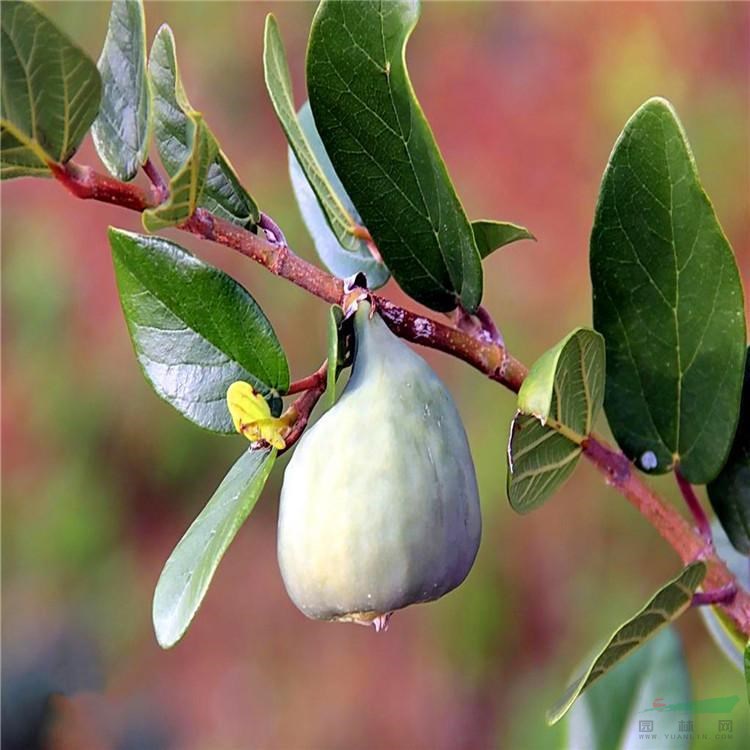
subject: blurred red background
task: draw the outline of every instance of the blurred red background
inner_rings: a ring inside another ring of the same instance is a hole
[[[53,748],[226,750],[237,748],[551,748],[563,743],[563,727],[546,728],[543,711],[558,697],[576,663],[680,567],[678,559],[653,530],[585,464],[550,503],[531,516],[514,516],[505,499],[505,446],[514,397],[455,360],[421,351],[451,388],[466,422],[479,477],[485,534],[477,563],[464,585],[440,602],[399,612],[384,636],[363,628],[307,621],[286,598],[275,561],[275,517],[283,466],[273,474],[261,502],[230,548],[186,638],[169,653],[158,649],[150,625],[151,596],[161,565],[243,447],[243,439],[212,436],[187,423],[154,395],[139,372],[120,311],[106,236],[108,224],[140,231],[140,217],[104,205],[77,201],[51,181],[25,179],[2,185],[3,341],[3,720],[30,717],[47,685],[68,691],[49,708],[46,745]],[[587,242],[600,179],[613,143],[632,110],[653,94],[670,98],[683,120],[706,188],[734,248],[746,283],[750,279],[749,8],[748,3],[455,3],[427,3],[408,50],[412,79],[470,218],[498,218],[523,224],[539,238],[495,253],[487,262],[485,304],[496,318],[513,353],[529,363],[574,326],[591,324]],[[175,31],[184,82],[194,106],[203,111],[250,192],[284,229],[292,247],[309,259],[316,258],[293,201],[287,173],[285,140],[265,94],[261,65],[263,16],[276,13],[290,56],[298,104],[304,100],[304,52],[313,3],[153,3],[146,5],[149,38],[165,20]],[[324,357],[327,306],[225,250],[174,232],[170,236],[237,277],[260,302],[287,350],[294,378],[310,373]],[[693,612],[677,626],[685,642],[696,699],[744,692],[742,678],[718,653]],[[40,3],[96,59],[110,12],[108,3]],[[750,746],[747,716],[735,722],[736,748]],[[95,164],[89,139],[75,160]],[[667,479],[654,483],[677,502]],[[391,282],[385,293],[406,301]]]

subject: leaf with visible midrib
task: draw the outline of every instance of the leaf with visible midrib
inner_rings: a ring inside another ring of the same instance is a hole
[[[519,410],[512,423],[507,453],[508,465],[506,490],[512,508],[519,513],[529,512],[544,502],[568,477],[575,467],[581,452],[581,443],[591,432],[594,420],[601,408],[604,388],[604,344],[600,335],[589,329],[577,328],[534,362],[519,392],[518,403]]]
[[[297,203],[320,259],[333,274],[341,278],[348,278],[362,272],[366,276],[368,289],[376,289],[386,283],[391,276],[387,268],[381,261],[376,260],[365,241],[358,240],[354,250],[344,248],[332,230],[310,183],[290,147],[289,154],[289,168],[291,181]],[[305,103],[298,113],[298,124],[305,136],[309,147],[317,160],[318,165],[329,182],[331,188],[356,222],[361,223],[359,217],[335,172],[316,130],[309,104]]]
[[[177,245],[162,238],[135,234],[111,228],[109,234],[121,303],[136,354],[145,376],[158,395],[191,421],[206,429],[226,433],[235,432],[226,403],[227,388],[237,380],[247,381],[270,401],[275,414],[279,413],[281,404],[276,392],[284,393],[290,384],[287,360],[270,323],[248,292],[225,273],[205,263]]]
[[[690,606],[693,595],[706,574],[706,564],[702,562],[695,562],[684,568],[678,576],[659,589],[649,602],[641,610],[618,629],[580,677],[570,685],[559,702],[547,712],[547,722],[553,724],[563,717],[583,691],[605,674],[624,658],[665,626],[676,619]]]
[[[414,93],[405,64],[405,46],[419,16],[419,4],[414,0],[401,0],[383,3],[324,0],[316,12],[311,30],[307,58],[307,81],[309,98],[317,129],[339,177],[371,234],[388,268],[404,291],[418,301],[438,311],[450,311],[459,304],[469,312],[475,312],[482,297],[482,267],[471,226],[460,203],[430,129]]]
[[[113,0],[106,39],[98,64],[103,86],[103,92],[100,110],[92,128],[92,135],[98,155],[110,173],[122,181],[132,180],[148,157],[151,99],[148,82],[145,16],[142,0]]]
[[[727,461],[719,474],[706,488],[713,508],[734,547],[745,555],[750,555],[750,349],[748,349],[745,365],[745,373],[743,391],[738,425]]]
[[[168,559],[157,583],[153,601],[152,618],[158,643],[163,648],[170,648],[183,636],[201,604],[218,565],[237,532],[255,506],[276,459],[276,450],[247,450],[232,467],[205,507],[186,532]]]
[[[276,19],[272,14],[268,14],[265,25],[263,61],[266,87],[276,114],[298,163],[315,194],[330,227],[339,242],[346,250],[353,251],[358,250],[361,242],[355,235],[359,223],[340,199],[322,168],[297,117],[288,65],[284,47]]]
[[[685,134],[669,102],[653,98],[640,107],[627,123],[614,148],[603,179],[591,239],[590,265],[593,289],[594,327],[604,335],[607,347],[607,381],[605,409],[616,440],[628,457],[644,468],[662,474],[679,464],[680,471],[691,484],[703,484],[713,479],[722,467],[730,447],[739,409],[746,341],[743,296],[740,278],[733,253],[701,184]]]
[[[73,156],[97,114],[101,95],[101,79],[95,63],[32,4],[8,0],[4,0],[0,15],[1,51],[0,142],[0,178],[5,179],[24,176],[50,176],[48,162],[63,163]]]
[[[170,176],[176,175],[186,162],[192,149],[191,116],[195,113],[188,100],[178,70],[174,38],[171,29],[165,24],[160,27],[153,42],[148,67],[153,89],[154,131],[156,143],[163,166]],[[241,184],[231,164],[222,151],[218,151],[208,168],[205,183],[199,205],[218,216],[242,226],[258,223],[260,216],[257,205]]]
[[[201,115],[194,112],[190,116],[190,131],[191,151],[181,169],[174,174],[169,184],[169,198],[165,203],[143,212],[142,223],[149,232],[180,224],[190,218],[194,213],[206,188],[206,179],[209,167],[213,163],[218,151],[218,145],[205,124]]]
[[[691,699],[690,679],[679,637],[672,627],[667,627],[635,652],[625,658],[580,696],[567,715],[569,750],[633,750],[632,737],[638,726],[638,715],[659,696],[670,704],[687,704]],[[681,733],[671,737],[665,748],[672,750],[689,750],[691,741],[689,733]]]

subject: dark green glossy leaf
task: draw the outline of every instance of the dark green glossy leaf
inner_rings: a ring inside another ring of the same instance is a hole
[[[207,186],[206,182],[208,171],[218,152],[218,145],[208,129],[199,113],[193,112],[190,116],[190,132],[191,150],[187,159],[179,171],[174,174],[169,183],[169,198],[165,203],[143,212],[142,221],[145,228],[149,231],[157,231],[166,227],[177,225],[189,219],[200,204],[202,196]]]
[[[729,538],[736,549],[745,555],[750,555],[750,349],[745,364],[745,374],[739,421],[727,462],[719,474],[706,488],[714,510]]]
[[[313,148],[297,117],[288,65],[283,43],[275,16],[269,14],[266,19],[263,58],[266,87],[277,116],[297,161],[317,199],[327,221],[340,246],[347,250],[357,251],[362,243],[355,234],[359,226],[359,220],[341,198],[341,194],[319,162],[318,154]],[[322,143],[318,151],[322,150]]]
[[[25,176],[50,176],[49,162],[62,163],[71,158],[79,146],[97,114],[101,95],[101,80],[95,63],[32,4],[13,0],[4,0],[0,17],[1,44],[0,179]]]
[[[182,169],[192,150],[191,116],[195,114],[185,92],[178,70],[175,43],[171,29],[165,24],[159,29],[152,46],[149,62],[149,71],[153,92],[154,128],[155,139],[163,166],[170,176],[174,176]],[[212,213],[242,226],[258,223],[259,211],[254,201],[241,184],[227,157],[219,150],[209,167],[199,205]]]
[[[255,506],[275,461],[277,451],[268,449],[246,451],[233,466],[203,510],[189,528],[167,560],[156,587],[153,603],[152,618],[158,643],[163,648],[169,648],[176,644],[188,628],[204,597],[218,565],[237,532]]]
[[[691,698],[690,679],[679,637],[672,627],[667,627],[636,651],[625,658],[580,696],[567,715],[568,750],[633,750],[633,739],[638,735],[638,722],[653,711],[652,702],[660,697],[664,704],[671,706],[688,704]],[[664,734],[663,745],[660,739],[659,750],[689,750],[691,742],[689,733],[672,731]],[[669,730],[677,728],[675,713],[669,711]],[[667,729],[663,724],[657,729]],[[687,719],[691,714],[686,709]],[[657,716],[655,723],[660,724]]]
[[[743,671],[743,651],[747,640],[730,619],[726,616],[721,608],[713,606],[702,606],[698,609],[710,634],[722,652],[737,669]],[[717,518],[712,522],[711,527],[716,553],[726,564],[730,571],[736,578],[739,585],[746,590],[750,590],[750,568],[747,557],[736,551]]]
[[[234,429],[226,403],[226,391],[233,381],[245,380],[270,400],[275,413],[279,413],[281,404],[276,394],[285,392],[289,384],[288,363],[269,321],[246,290],[225,273],[205,263],[177,245],[161,238],[111,229],[109,233],[121,302],[137,357],[147,379],[159,395],[195,424],[217,432],[233,433]]]
[[[111,174],[123,181],[132,180],[148,157],[151,101],[148,82],[145,16],[142,0],[113,0],[106,39],[98,64],[103,86],[101,107],[92,128],[92,135],[98,155]]]
[[[459,305],[474,313],[482,297],[482,268],[471,226],[460,203],[430,129],[414,93],[405,64],[405,45],[419,17],[419,4],[414,0],[399,0],[391,2],[347,2],[343,0],[324,0],[319,6],[312,25],[307,58],[308,92],[316,126],[336,171],[362,217],[391,273],[406,293],[434,310],[449,311]]]
[[[385,265],[374,257],[365,241],[357,240],[353,250],[345,248],[331,229],[318,199],[291,148],[289,154],[289,165],[291,182],[300,211],[320,257],[327,268],[337,277],[347,278],[363,272],[366,276],[368,288],[375,289],[385,284],[391,275]],[[361,220],[335,172],[316,130],[309,104],[305,103],[298,113],[298,125],[305,137],[312,154],[331,188],[356,222],[361,225]]]
[[[665,626],[676,619],[690,606],[693,595],[706,574],[706,564],[702,562],[695,562],[684,568],[678,576],[659,589],[646,606],[619,628],[580,676],[568,688],[560,701],[547,714],[548,723],[553,724],[563,717],[583,691]]]
[[[499,248],[516,241],[525,239],[536,240],[535,236],[525,228],[508,222],[502,222],[490,220],[476,220],[471,222],[473,233],[480,256],[483,259]]]
[[[683,476],[693,484],[705,484],[717,475],[727,456],[737,423],[746,343],[742,286],[732,251],[699,180],[696,168],[684,131],[668,101],[651,98],[630,118],[614,148],[602,183],[591,240],[591,269],[595,328],[604,335],[607,347],[607,386],[604,405],[615,437],[627,456],[644,469],[663,474],[678,465]]]
[[[578,328],[549,350],[533,365],[519,392],[518,404],[519,410],[512,423],[508,449],[507,494],[513,509],[521,513],[533,510],[549,498],[571,473],[581,452],[581,442],[590,432],[603,400],[604,378],[604,344],[600,335],[588,329]]]

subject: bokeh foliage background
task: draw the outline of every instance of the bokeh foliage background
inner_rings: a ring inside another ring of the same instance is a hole
[[[77,202],[51,181],[21,180],[2,187],[3,381],[3,721],[22,723],[40,712],[38,697],[51,689],[69,692],[48,705],[47,746],[57,748],[228,750],[236,748],[547,748],[562,745],[564,732],[544,726],[544,710],[558,697],[576,663],[680,567],[676,556],[618,495],[584,463],[555,499],[530,516],[516,517],[504,495],[506,431],[515,406],[512,396],[456,360],[422,351],[454,393],[466,424],[477,467],[484,511],[484,536],[477,564],[464,586],[438,603],[399,612],[384,636],[359,627],[307,622],[285,596],[275,557],[275,520],[282,465],[270,480],[261,502],[231,547],[186,639],[169,653],[158,650],[150,626],[150,600],[160,568],[177,540],[244,446],[241,438],[213,437],[184,421],[150,391],[138,370],[119,308],[106,236],[108,224],[139,231],[139,217],[100,204]],[[588,237],[601,175],[616,136],[635,107],[654,94],[672,100],[688,132],[704,183],[738,257],[745,285],[750,282],[750,75],[750,5],[742,3],[449,3],[428,3],[408,49],[412,78],[470,218],[498,218],[525,224],[540,240],[499,251],[486,262],[486,301],[513,352],[528,363],[577,324],[591,324]],[[164,20],[174,28],[185,85],[195,106],[203,111],[246,185],[303,256],[315,258],[288,186],[285,142],[263,88],[261,61],[263,17],[271,9],[279,18],[301,104],[305,45],[313,3],[148,2],[146,7],[149,39]],[[178,241],[231,272],[248,287],[270,317],[289,355],[294,378],[314,370],[324,356],[327,306],[227,251],[172,233]],[[697,614],[689,613],[679,622],[697,699],[744,693],[743,681],[708,639]],[[106,31],[108,3],[47,3],[40,5],[96,59]],[[716,716],[694,718],[710,735],[695,747],[733,750],[750,744],[745,701],[734,710],[734,740],[714,739]],[[89,140],[76,160],[96,163]],[[677,502],[667,479],[654,482]],[[385,292],[404,302],[392,283]]]

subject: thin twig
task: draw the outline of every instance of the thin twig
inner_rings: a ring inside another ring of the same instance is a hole
[[[702,591],[694,594],[691,603],[692,606],[700,606],[722,604],[728,604],[732,602],[737,594],[737,587],[735,583],[730,583],[720,588],[708,591]]]
[[[710,523],[691,484],[683,477],[678,468],[675,472],[676,481],[696,524],[698,530],[705,542],[709,545],[713,544],[712,533]]]
[[[143,170],[151,182],[153,186],[157,203],[161,204],[167,201],[169,197],[169,187],[160,173],[149,157],[143,165]]]
[[[686,564],[700,558],[706,561],[708,570],[703,584],[710,591],[734,585],[738,591],[732,601],[718,604],[736,626],[746,635],[750,636],[750,594],[738,586],[734,576],[701,535],[692,529],[676,510],[650,489],[622,455],[593,435],[583,442],[583,453],[606,478],[644,517],[675,550]],[[483,341],[462,331],[405,309],[382,297],[375,297],[378,312],[395,334],[414,343],[438,349],[458,358],[516,393],[527,375],[527,368],[509,354],[504,347]],[[212,215],[202,208],[179,228],[236,250],[264,266],[273,273],[286,279],[329,303],[342,304],[345,293],[343,282],[297,256],[286,246],[275,245],[260,236]],[[80,167],[69,163],[65,166],[51,165],[54,175],[77,197],[99,200],[141,212],[153,204],[141,189],[98,174],[88,167]],[[324,381],[307,391],[294,403],[300,415],[287,441],[287,449],[299,439],[313,409],[325,388]]]

